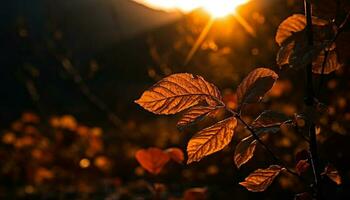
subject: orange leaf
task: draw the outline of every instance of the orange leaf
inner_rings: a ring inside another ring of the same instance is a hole
[[[164,152],[160,149],[159,148],[151,147],[152,148],[138,150],[135,155],[136,158],[140,165],[149,172],[156,175],[157,174],[159,174],[164,166],[169,160],[170,158],[168,154]]]
[[[201,102],[204,101],[209,105],[215,106],[220,102],[222,98],[218,88],[214,85],[206,81],[203,77],[186,73],[180,73],[171,75],[163,79],[157,83],[148,90],[143,93],[140,99],[136,100],[135,102],[147,110],[156,114],[174,114],[196,105]]]
[[[199,120],[203,117],[207,115],[212,111],[216,110],[218,108],[216,107],[197,106],[194,106],[188,110],[178,122],[177,125],[178,128],[181,129],[190,124],[196,122],[194,121]]]
[[[204,157],[211,154],[216,152],[222,149],[229,144],[234,134],[234,130],[237,125],[237,119],[233,117],[226,119],[221,121],[207,128],[202,130],[193,136],[190,140],[187,147],[188,159],[187,164],[192,162],[201,160]]]
[[[234,154],[234,161],[237,167],[238,168],[239,168],[253,157],[257,142],[252,136],[249,136],[240,141],[239,143],[236,147]]]
[[[247,177],[246,177],[244,182],[240,182],[239,184],[243,186],[248,190],[254,192],[260,192],[264,191],[270,186],[273,181],[279,174],[284,168],[280,166],[276,165],[271,165],[269,168],[265,169],[260,169],[256,170]]]
[[[238,87],[236,92],[238,101],[240,104],[253,103],[257,102],[262,99],[266,92],[268,92],[272,87],[278,77],[278,75],[273,71],[267,68],[257,68],[248,74],[247,76],[241,83]]]
[[[326,175],[334,182],[338,185],[340,185],[342,182],[341,176],[340,176],[338,171],[331,165],[327,165],[325,168],[324,173],[323,171],[322,175]]]
[[[184,154],[182,150],[178,148],[169,148],[165,150],[165,154],[166,152],[172,160],[181,164],[183,162],[184,158]]]

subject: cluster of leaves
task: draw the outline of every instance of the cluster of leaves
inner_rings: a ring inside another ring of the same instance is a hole
[[[276,133],[285,125],[298,126],[298,120],[303,117],[297,114],[293,118],[277,112],[267,110],[260,114],[251,124],[247,124],[241,117],[242,109],[245,105],[259,102],[272,87],[279,76],[269,68],[257,68],[251,72],[239,85],[236,91],[238,107],[234,110],[224,103],[221,93],[217,87],[200,76],[185,73],[173,74],[161,80],[143,93],[141,97],[135,102],[151,113],[169,115],[184,112],[183,117],[178,121],[177,125],[180,130],[208,116],[215,115],[218,110],[224,110],[232,115],[196,133],[189,141],[187,147],[187,164],[197,161],[226,147],[231,141],[235,134],[235,130],[239,121],[250,131],[251,135],[243,139],[236,147],[234,158],[235,163],[238,168],[248,162],[253,156],[257,143],[261,145],[273,154],[260,139],[267,133]],[[277,57],[277,63],[280,67],[289,66],[293,68],[302,69],[312,62],[312,72],[318,74],[328,74],[340,68],[341,64],[337,56],[335,42],[344,24],[337,26],[334,22],[312,17],[312,29],[314,30],[313,45],[309,44],[309,35],[306,29],[306,19],[304,15],[295,14],[283,21],[278,28],[275,39],[280,47]],[[252,173],[240,184],[249,190],[255,192],[263,192],[282,171],[294,172],[285,168],[284,164],[279,161],[278,165],[272,165],[265,169],[258,169]],[[309,158],[299,160],[296,166],[296,172],[300,175],[308,169],[311,161]],[[336,170],[327,170],[330,166],[327,166],[323,175],[327,175],[338,184],[342,182]],[[306,121],[310,120],[310,115],[304,118]],[[279,159],[273,155],[276,161]]]
[[[234,136],[238,121],[241,120],[240,113],[244,105],[252,103],[259,102],[262,98],[271,88],[278,77],[275,72],[267,68],[257,68],[248,75],[237,88],[238,109],[234,111],[227,107],[223,101],[221,94],[216,86],[208,82],[202,77],[184,73],[170,75],[160,81],[148,90],[144,92],[140,99],[135,102],[147,110],[156,114],[174,114],[185,110],[183,117],[179,121],[177,126],[181,129],[199,120],[204,117],[212,114],[219,109],[225,109],[233,115],[216,123],[215,124],[200,131],[191,138],[187,146],[187,152],[188,156],[187,163],[189,164],[195,161],[199,161],[206,156],[221,150],[229,144]],[[256,191],[260,191],[265,190],[279,172],[283,170],[283,166],[278,168],[271,166],[276,173],[271,173],[269,168],[261,173],[261,170],[253,173],[241,184],[250,189]],[[256,142],[256,138],[250,136],[242,141],[236,151],[235,160],[237,166],[239,167],[248,161],[253,155]],[[285,122],[276,123],[271,123],[273,119],[270,112],[265,112],[253,122],[254,129],[263,130],[260,132],[266,132]],[[246,141],[250,141],[248,146],[243,147]],[[257,136],[255,132],[253,136]]]
[[[312,72],[318,74],[328,74],[338,69],[342,66],[339,61],[336,49],[336,41],[339,31],[339,29],[334,22],[328,21],[314,17],[312,19],[314,34],[312,47],[309,46],[308,39],[305,27],[306,27],[306,19],[304,15],[298,14],[294,14],[283,21],[278,28],[275,39],[280,47],[277,57],[277,64],[282,67],[287,66],[299,69],[305,68],[308,63],[313,62]]]

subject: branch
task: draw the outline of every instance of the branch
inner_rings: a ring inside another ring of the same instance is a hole
[[[317,199],[320,200],[321,198],[320,169],[319,162],[317,147],[317,142],[316,138],[315,125],[314,123],[310,123],[309,126],[309,137],[310,143],[309,147],[311,154],[311,162],[314,174],[314,192],[313,196]],[[314,102],[314,93],[312,75],[312,61],[307,65],[306,72],[306,78],[305,105],[307,106],[313,106]],[[305,13],[307,25],[306,26],[306,31],[308,42],[309,47],[313,47],[313,38],[312,15],[312,7],[311,3],[307,0],[304,0]]]
[[[240,114],[226,107],[226,110],[233,114],[233,116],[237,118],[250,132],[254,139],[258,141],[263,147],[272,157],[278,164],[284,167],[287,171],[288,172],[293,175],[300,179],[302,182],[306,182],[305,179],[304,179],[295,172],[287,167],[287,166],[280,158],[276,156],[274,152],[263,142],[252,128],[250,125],[249,125],[241,118]]]

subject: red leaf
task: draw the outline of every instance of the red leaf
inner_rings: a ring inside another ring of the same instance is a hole
[[[169,160],[170,158],[167,153],[163,152],[161,149],[153,147],[150,147],[152,148],[138,150],[135,155],[135,156],[137,160],[144,169],[153,174],[159,174],[164,166]]]
[[[183,162],[184,158],[184,154],[182,150],[178,148],[169,148],[165,150],[165,154],[166,153],[168,154],[170,158],[176,162],[181,164]]]

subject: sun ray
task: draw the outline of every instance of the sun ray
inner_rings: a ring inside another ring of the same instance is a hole
[[[202,31],[195,43],[192,47],[189,53],[186,58],[184,65],[186,66],[192,58],[193,56],[196,52],[202,43],[205,39],[209,32],[215,20],[215,18],[211,17]]]
[[[238,13],[235,13],[234,18],[235,16],[235,18],[242,27],[244,28],[246,32],[250,34],[251,36],[256,37],[256,33],[252,26]]]

